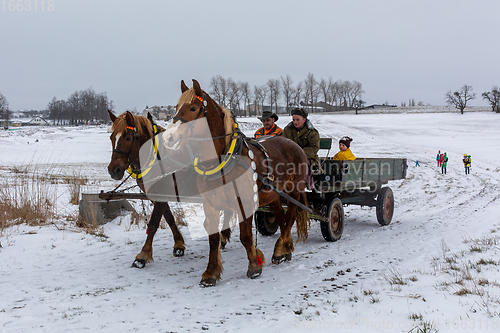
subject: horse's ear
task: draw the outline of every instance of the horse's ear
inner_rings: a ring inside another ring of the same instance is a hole
[[[188,88],[183,80],[181,80],[181,92],[183,93],[188,90],[190,89]]]
[[[135,124],[134,117],[128,110],[126,113],[126,121],[128,126],[135,127]]]
[[[202,97],[203,95],[202,89],[201,89],[200,85],[197,80],[193,79],[193,88],[195,92],[196,95]]]
[[[117,117],[110,111],[112,110],[108,110],[109,116],[111,121],[114,122],[115,122],[115,121]]]

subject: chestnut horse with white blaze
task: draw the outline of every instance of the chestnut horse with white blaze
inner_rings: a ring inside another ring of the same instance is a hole
[[[140,147],[150,140],[154,136],[153,125],[146,117],[133,115],[129,112],[125,112],[117,117],[110,111],[108,111],[112,123],[112,133],[110,137],[112,144],[113,151],[110,162],[108,166],[108,171],[111,177],[116,180],[122,179],[126,170],[130,168],[135,176],[138,185],[144,193],[145,190],[140,167],[139,154]],[[177,226],[173,215],[167,202],[153,201],[154,206],[152,214],[148,223],[147,238],[141,252],[136,257],[133,264],[134,267],[143,268],[145,264],[153,261],[153,251],[152,242],[160,223],[162,215],[167,222],[172,232],[174,239],[174,243],[173,256],[184,256],[185,246],[183,237]],[[164,129],[158,126],[159,131]]]
[[[283,192],[303,205],[307,205],[305,192],[306,176],[308,169],[308,160],[301,147],[292,141],[281,137],[272,137],[258,143],[245,137],[237,128],[237,124],[230,111],[222,108],[202,89],[197,81],[193,79],[193,88],[188,88],[182,80],[181,85],[182,94],[177,105],[173,122],[167,129],[169,137],[165,138],[168,148],[177,149],[188,141],[195,142],[198,146],[199,155],[194,162],[198,175],[196,183],[203,200],[203,206],[205,214],[205,228],[209,235],[210,252],[208,265],[199,284],[203,286],[214,286],[221,276],[223,270],[220,253],[219,215],[221,210],[230,210],[250,204],[255,206],[254,198],[258,206],[269,205],[274,212],[280,227],[281,234],[275,245],[272,260],[275,265],[291,259],[294,246],[291,234],[293,223],[297,220],[298,240],[306,240],[309,217],[307,213],[290,201],[285,215],[278,192]],[[240,240],[246,250],[249,263],[247,273],[248,278],[255,278],[261,275],[265,260],[264,256],[254,243],[252,229],[253,211],[248,214],[248,210],[242,208],[239,214]],[[196,136],[202,131],[204,121],[208,125],[209,138],[205,140]],[[222,185],[233,184],[234,191],[226,191]],[[229,168],[231,158],[239,160]],[[214,179],[215,170],[221,174],[218,179]],[[216,160],[210,154],[215,148]],[[239,152],[235,152],[234,146],[240,147]],[[236,184],[250,184],[250,186],[237,186]]]

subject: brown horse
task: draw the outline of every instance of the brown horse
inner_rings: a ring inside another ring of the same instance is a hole
[[[197,81],[193,79],[193,86],[190,90],[182,80],[181,85],[182,94],[177,105],[174,120],[167,130],[171,134],[167,140],[167,146],[177,148],[190,139],[198,144],[200,166],[197,178],[197,186],[202,197],[205,216],[205,228],[209,235],[210,254],[207,268],[202,275],[200,286],[214,286],[221,276],[223,270],[220,255],[219,215],[221,210],[234,210],[234,207],[241,207],[256,199],[259,206],[270,205],[280,226],[281,234],[275,245],[272,262],[276,264],[286,260],[290,260],[294,249],[291,231],[295,219],[297,220],[298,240],[305,240],[307,236],[308,214],[290,201],[285,215],[279,194],[264,184],[271,180],[274,187],[303,204],[307,204],[304,190],[308,163],[306,155],[300,147],[292,141],[281,137],[268,138],[259,145],[244,139],[242,134],[238,133],[236,121],[229,111],[222,108],[202,89]],[[240,213],[240,240],[246,250],[249,262],[247,276],[253,278],[260,277],[265,260],[261,251],[257,249],[253,240],[252,225],[253,214]],[[230,168],[225,169],[223,165],[237,143],[239,137],[246,141],[241,145],[240,162]],[[196,136],[201,130],[200,122],[205,122],[210,133],[207,140],[200,139],[196,140]],[[235,192],[224,190],[222,184],[236,183],[251,184],[235,188]],[[220,170],[221,178],[206,177],[214,170]],[[219,159],[214,160],[210,152],[214,150]]]
[[[108,166],[108,171],[111,177],[116,180],[122,179],[126,170],[130,167],[140,188],[144,193],[144,186],[140,168],[139,155],[140,147],[153,137],[153,124],[145,117],[132,115],[129,111],[117,116],[108,110],[110,118],[113,123],[112,128],[112,133],[110,137],[112,144],[113,152],[111,157],[111,161]],[[177,226],[169,206],[167,202],[153,201],[154,206],[152,214],[148,223],[147,238],[141,252],[136,257],[133,263],[133,267],[143,268],[146,263],[153,261],[153,249],[152,244],[154,236],[158,228],[162,215],[165,218],[172,232],[174,239],[174,243],[173,256],[183,256],[185,249],[184,239]],[[164,130],[160,126],[159,130]]]

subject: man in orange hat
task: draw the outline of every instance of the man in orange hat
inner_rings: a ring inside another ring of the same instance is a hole
[[[256,131],[254,135],[256,139],[257,138],[266,135],[275,136],[279,136],[282,134],[283,130],[274,123],[278,120],[278,116],[270,111],[264,111],[261,117],[257,118],[262,122],[263,126]]]

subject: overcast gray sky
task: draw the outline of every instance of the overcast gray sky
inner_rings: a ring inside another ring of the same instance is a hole
[[[500,29],[499,19],[500,0],[289,0],[283,1],[267,0],[157,1],[91,0],[19,1],[5,0],[0,6],[0,91],[7,99],[11,109],[43,109],[53,97],[66,100],[73,92],[91,87],[97,92],[105,92],[115,102],[116,113],[135,108],[140,111],[147,105],[175,105],[180,95],[180,80],[184,79],[189,87],[194,77],[208,91],[211,77],[218,75],[254,85],[262,85],[269,81],[289,74],[296,84],[312,72],[317,79],[349,80],[361,82],[365,93],[362,98],[369,104],[384,103],[398,104],[411,98],[435,105],[445,105],[445,92],[458,89],[465,84],[472,85],[477,97],[471,105],[486,105],[480,94],[500,85],[499,43]],[[8,10],[11,2],[25,4],[23,9]],[[29,2],[32,6],[29,12],[26,7]]]

